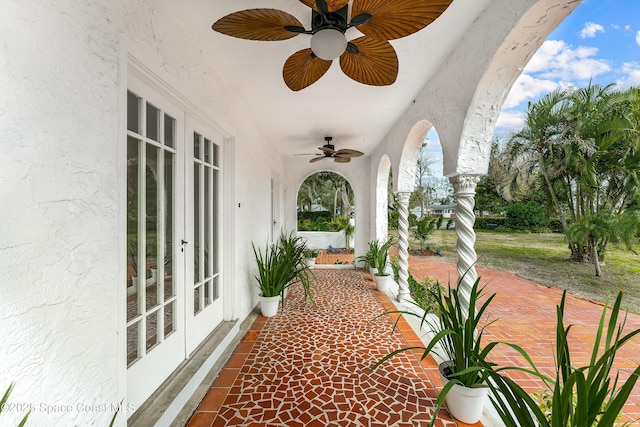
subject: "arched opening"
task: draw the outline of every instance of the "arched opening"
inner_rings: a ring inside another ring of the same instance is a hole
[[[308,176],[299,186],[296,199],[297,207],[297,226],[298,234],[305,238],[309,248],[319,250],[326,250],[333,254],[350,255],[354,253],[355,239],[355,197],[353,188],[347,179],[338,173],[327,171],[321,171]],[[343,261],[349,261],[351,257],[347,256]]]

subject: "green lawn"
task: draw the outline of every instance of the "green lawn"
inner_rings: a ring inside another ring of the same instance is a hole
[[[596,279],[593,265],[577,264],[569,260],[569,252],[563,235],[550,233],[536,234],[505,233],[481,230],[476,230],[477,235],[476,246],[479,266],[508,271],[543,285],[567,289],[571,294],[591,300],[604,302],[608,295],[616,293],[620,289],[624,289],[625,293],[623,304],[626,309],[635,313],[640,313],[640,256],[621,248],[610,247],[606,255],[605,264],[602,268],[602,277]],[[440,248],[445,260],[455,262],[456,256],[455,248],[456,238],[455,230],[438,230],[426,240],[432,249]],[[416,240],[410,239],[410,246],[415,249],[420,245]],[[397,235],[397,231],[389,234]]]

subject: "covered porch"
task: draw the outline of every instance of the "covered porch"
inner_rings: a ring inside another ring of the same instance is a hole
[[[423,426],[431,420],[435,400],[442,385],[435,360],[431,356],[420,362],[420,351],[402,353],[372,372],[369,368],[387,353],[402,347],[423,345],[416,323],[401,320],[396,331],[392,333],[393,317],[381,313],[401,307],[392,295],[377,292],[368,274],[363,269],[318,269],[318,301],[314,308],[297,289],[289,293],[283,314],[269,319],[258,316],[223,368],[216,373],[199,395],[193,395],[189,404],[195,411],[176,423],[190,427],[255,425],[320,426]],[[546,374],[554,372],[553,350],[556,306],[562,293],[501,271],[479,269],[488,293],[497,292],[485,322],[496,321],[486,332],[486,341],[500,340],[522,345]],[[600,304],[569,296],[566,321],[572,324],[576,338],[571,344],[576,354],[583,353],[574,363],[584,364],[594,340],[594,330],[602,308]],[[449,279],[456,280],[455,265],[430,258],[410,257],[410,269],[418,278],[430,276],[445,284]],[[621,350],[617,365],[623,379],[637,366],[634,362],[640,343],[636,339]],[[636,422],[640,414],[640,385],[636,384],[618,422]],[[492,354],[491,360],[502,365],[518,363],[519,355],[505,346],[498,346]],[[541,392],[544,383],[523,374],[515,374],[518,382],[530,393]],[[467,426],[441,410],[436,426]],[[478,425],[500,425],[489,407]],[[640,316],[628,315],[628,328],[640,328]]]

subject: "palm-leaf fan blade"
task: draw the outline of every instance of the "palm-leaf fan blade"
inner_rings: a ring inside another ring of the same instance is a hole
[[[350,2],[347,0],[325,0],[328,7],[328,12],[334,12],[341,9]],[[318,11],[316,4],[316,0],[300,0],[302,3],[315,10]]]
[[[319,58],[312,54],[311,49],[304,49],[293,54],[286,60],[283,69],[283,77],[286,84],[292,91],[299,91],[311,85],[321,78],[328,70],[332,62]]]
[[[354,45],[357,49],[357,53],[352,53],[353,49],[349,48],[340,56],[340,65],[344,73],[355,81],[368,85],[375,86],[385,86],[393,84],[397,78],[399,65],[397,55],[394,49],[388,41],[375,39],[365,36],[351,41],[350,44]]]
[[[313,163],[321,160],[327,157],[323,156],[319,156],[317,157],[316,157],[310,160],[309,163]]]
[[[365,154],[361,152],[356,150],[350,149],[341,149],[336,152],[337,155],[341,155],[351,157],[359,157],[364,155]]]
[[[368,36],[386,40],[392,40],[408,36],[419,31],[437,19],[449,6],[453,0],[397,0],[393,1],[385,0],[354,0],[352,7],[352,16],[357,16],[361,14],[368,14],[372,16],[370,20],[364,24],[358,26],[358,30]]]
[[[262,41],[275,41],[286,40],[294,37],[300,34],[285,29],[286,26],[299,27],[303,27],[297,18],[286,12],[275,9],[250,9],[233,13],[223,17],[217,21],[212,26],[213,30],[226,35],[243,39]]]
[[[350,157],[343,157],[337,156],[335,157],[334,158],[334,162],[341,163],[348,163],[352,160],[351,159]]]

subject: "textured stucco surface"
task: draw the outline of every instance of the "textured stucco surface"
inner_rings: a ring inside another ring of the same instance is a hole
[[[124,396],[123,371],[119,366],[118,348],[119,310],[115,285],[118,281],[119,189],[118,185],[119,89],[121,84],[119,36],[109,19],[113,11],[101,1],[26,2],[11,0],[3,3],[0,25],[3,41],[0,45],[0,155],[0,317],[3,342],[0,352],[0,387],[17,382],[12,401],[33,405],[30,425],[104,425],[110,414],[105,410],[86,411],[78,406],[86,404],[117,404]],[[1,414],[4,422],[19,414],[15,413]],[[71,405],[50,408],[42,405]]]

